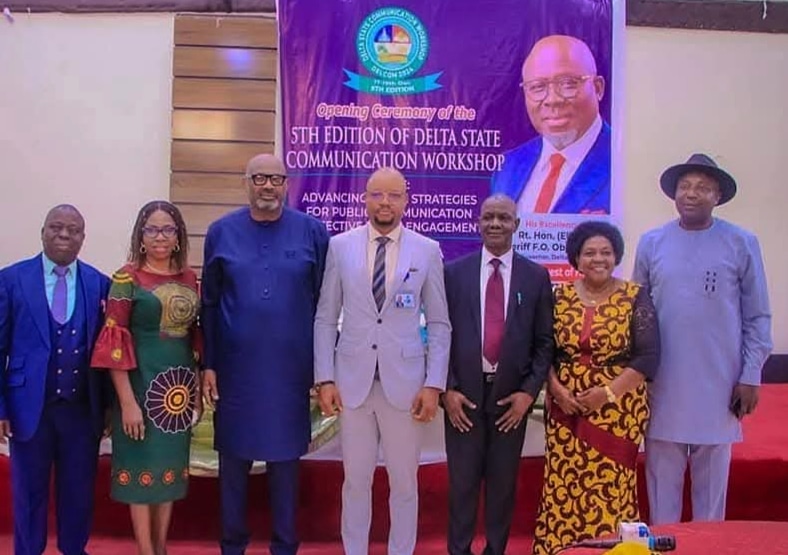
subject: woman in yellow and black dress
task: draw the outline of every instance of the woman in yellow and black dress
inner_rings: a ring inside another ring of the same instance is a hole
[[[636,475],[637,453],[644,435],[649,414],[645,382],[655,376],[659,359],[659,334],[654,307],[647,292],[636,284],[615,278],[612,273],[623,257],[624,243],[618,228],[603,222],[593,221],[579,224],[568,237],[566,248],[569,261],[583,276],[576,281],[559,286],[555,293],[555,321],[556,359],[548,379],[548,414],[546,420],[546,462],[543,491],[538,512],[533,551],[534,555],[552,555],[575,542],[617,532],[619,522],[639,520]]]

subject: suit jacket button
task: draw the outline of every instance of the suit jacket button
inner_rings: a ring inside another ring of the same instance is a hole
[[[382,319],[378,319],[377,322],[377,324],[382,324]]]
[[[58,369],[57,372],[57,374],[62,374],[62,369]]]
[[[373,344],[372,347],[373,350],[376,350],[377,349],[377,345],[375,344]]]

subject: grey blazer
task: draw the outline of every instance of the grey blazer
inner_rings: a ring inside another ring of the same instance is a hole
[[[371,391],[377,362],[381,384],[388,402],[402,410],[409,409],[420,388],[428,386],[444,390],[446,385],[451,331],[445,291],[441,251],[437,242],[403,227],[395,276],[380,314],[373,299],[367,261],[367,246],[369,234],[368,224],[332,237],[330,241],[325,270],[314,326],[315,345],[314,354],[315,382],[335,380],[344,405],[354,409],[361,405]],[[420,332],[421,307],[426,320],[428,340],[425,349]],[[339,313],[342,313],[342,330],[337,343]],[[397,303],[398,296],[414,302]]]

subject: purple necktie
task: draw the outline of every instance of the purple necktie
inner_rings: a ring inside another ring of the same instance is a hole
[[[57,280],[54,287],[53,293],[51,310],[53,317],[60,325],[67,321],[67,289],[66,276],[69,271],[69,267],[55,266],[53,271],[57,276]]]

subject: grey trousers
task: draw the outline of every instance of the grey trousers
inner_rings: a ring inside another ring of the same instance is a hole
[[[647,438],[645,443],[646,455],[646,476],[650,513],[650,524],[655,525],[677,523],[681,518],[685,471],[689,460],[692,489],[692,520],[697,521],[721,521],[725,519],[726,500],[731,454],[731,444],[691,445]]]
[[[391,527],[389,532],[388,555],[411,555],[414,551],[416,542],[418,514],[418,488],[417,477],[424,425],[414,420],[409,411],[403,411],[392,406],[385,397],[381,384],[376,379],[366,400],[356,409],[344,407],[340,417],[340,434],[345,478],[342,489],[342,504],[341,527],[343,545],[346,555],[367,555],[372,511],[372,484],[380,446],[382,450],[390,486],[389,506]]]

